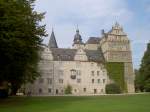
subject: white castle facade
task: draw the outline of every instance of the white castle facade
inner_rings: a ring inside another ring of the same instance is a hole
[[[134,92],[134,77],[132,61],[131,55],[130,42],[127,36],[123,31],[123,29],[117,22],[109,32],[105,33],[103,30],[102,37],[90,37],[86,43],[83,42],[80,34],[78,28],[76,31],[73,42],[72,48],[68,49],[69,48],[58,48],[53,30],[50,38],[48,46],[42,46],[40,53],[41,59],[39,63],[39,67],[40,77],[32,84],[28,84],[26,88],[26,92],[30,92],[33,95],[65,95],[65,90],[68,86],[68,85],[72,88],[71,92],[75,95],[88,94],[105,94],[105,86],[110,83],[115,81],[109,77],[107,69],[105,63],[109,62],[114,63],[122,62],[124,65],[124,81],[127,88],[127,92]]]

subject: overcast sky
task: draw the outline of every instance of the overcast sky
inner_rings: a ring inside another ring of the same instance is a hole
[[[91,36],[100,37],[101,35],[101,29],[105,29],[105,31],[106,31],[110,30],[113,24],[117,21],[123,26],[124,30],[128,35],[128,36],[131,41],[132,50],[134,67],[137,68],[139,67],[141,59],[146,48],[146,44],[149,42],[150,38],[150,0],[37,0],[35,6],[35,10],[39,12],[46,12],[45,18],[42,22],[46,24],[46,29],[49,35],[48,37],[44,39],[44,43],[48,44],[49,37],[51,33],[53,26],[55,34],[59,47],[65,47],[69,48],[72,45],[75,32],[78,24],[78,26],[83,40],[85,41]]]

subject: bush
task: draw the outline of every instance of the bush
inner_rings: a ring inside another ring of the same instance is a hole
[[[147,80],[144,87],[145,91],[146,92],[150,92],[150,79],[148,80]]]
[[[112,84],[107,84],[106,87],[106,93],[109,94],[120,94],[121,92],[121,90],[119,86],[115,83],[110,83]]]
[[[6,89],[0,89],[0,98],[7,98],[8,96],[8,90]]]
[[[69,84],[65,89],[65,94],[72,94],[72,88]]]

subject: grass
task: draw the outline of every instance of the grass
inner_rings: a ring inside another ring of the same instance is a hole
[[[0,101],[0,112],[150,112],[150,94],[143,94],[139,95],[132,95],[112,96],[88,96],[72,97],[74,96],[62,97],[11,97],[7,99],[3,100]]]

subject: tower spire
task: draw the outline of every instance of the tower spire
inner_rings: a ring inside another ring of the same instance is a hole
[[[79,33],[78,23],[77,26],[76,32],[78,32]]]
[[[57,42],[55,37],[54,30],[52,27],[52,32],[50,38],[48,46],[50,48],[58,48]]]

